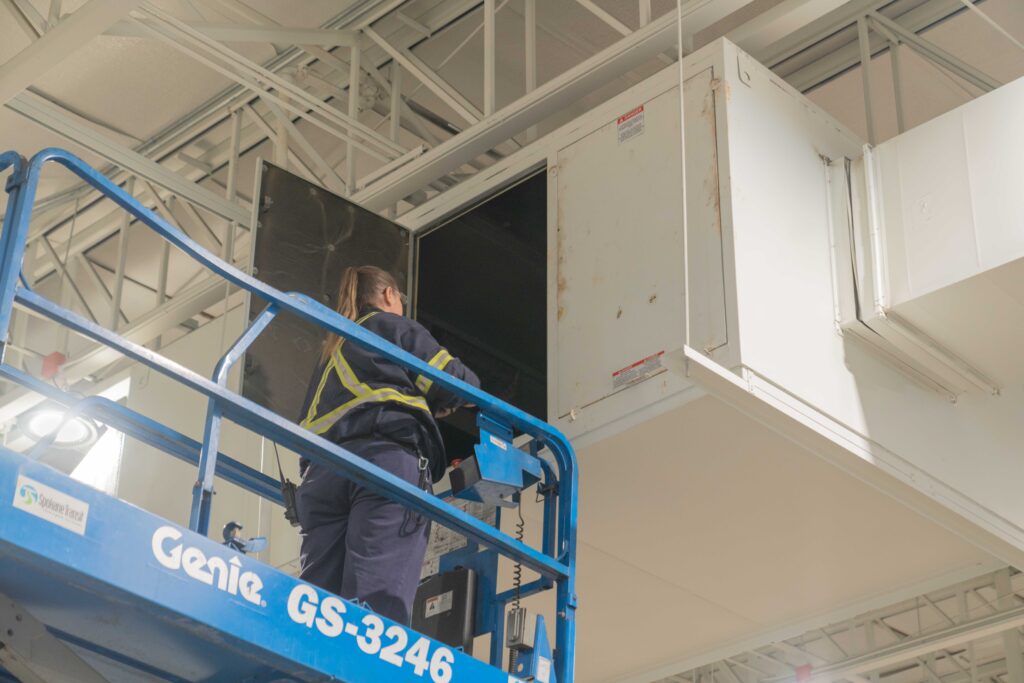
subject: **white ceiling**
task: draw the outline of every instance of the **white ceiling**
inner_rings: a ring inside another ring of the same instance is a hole
[[[579,594],[577,663],[580,683],[606,683],[658,667],[963,569],[990,563],[993,558],[870,486],[855,479],[714,398],[703,398],[580,451]]]

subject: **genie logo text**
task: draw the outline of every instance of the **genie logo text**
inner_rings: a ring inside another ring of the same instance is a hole
[[[171,526],[161,526],[154,532],[151,543],[152,552],[158,563],[168,569],[181,572],[192,579],[232,595],[237,595],[256,606],[265,607],[266,603],[262,599],[260,592],[264,586],[259,576],[251,571],[243,571],[241,561],[238,555],[233,553],[229,560],[215,555],[207,556],[200,548],[187,545],[183,540],[183,533]]]

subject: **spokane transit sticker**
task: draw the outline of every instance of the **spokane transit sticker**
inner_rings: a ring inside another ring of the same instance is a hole
[[[35,516],[80,535],[84,535],[86,529],[89,507],[87,503],[20,474],[16,483],[13,507]]]

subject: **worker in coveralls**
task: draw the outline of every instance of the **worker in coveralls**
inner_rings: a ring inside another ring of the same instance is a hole
[[[301,529],[300,578],[346,598],[360,601],[381,615],[408,626],[429,536],[429,521],[394,502],[351,481],[330,468],[304,459],[300,465],[303,479],[297,490],[297,506]],[[333,334],[327,339],[304,404],[301,425],[427,492],[448,466],[436,418],[462,406],[462,400],[428,380]],[[371,265],[346,269],[338,295],[338,312],[435,367],[478,387],[478,376],[447,352],[422,325],[404,316],[404,301],[393,275]]]

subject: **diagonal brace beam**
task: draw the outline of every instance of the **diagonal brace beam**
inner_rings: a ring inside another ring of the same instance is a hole
[[[460,116],[470,123],[475,123],[483,119],[483,113],[421,60],[407,49],[398,48],[387,41],[373,29],[368,27],[363,32],[397,62],[440,98]]]

